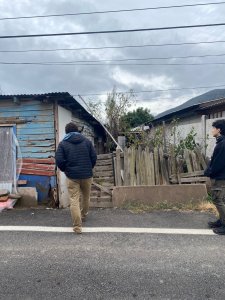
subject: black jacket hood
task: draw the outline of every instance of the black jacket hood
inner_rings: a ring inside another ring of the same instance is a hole
[[[85,137],[81,134],[75,134],[73,135],[67,139],[66,140],[66,141],[71,143],[76,144],[83,142],[85,139]]]

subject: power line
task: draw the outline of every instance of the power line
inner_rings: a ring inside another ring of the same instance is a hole
[[[158,57],[138,58],[134,58],[114,59],[110,59],[90,60],[84,60],[64,61],[57,61],[43,62],[39,62],[37,63],[46,64],[60,64],[64,65],[71,64],[87,63],[91,65],[92,63],[105,62],[115,62],[134,61],[140,61],[157,60],[161,60],[180,59],[198,58],[213,57],[220,57],[225,56],[225,53],[220,53],[222,54],[214,54],[196,55],[182,56],[162,57]]]
[[[208,86],[190,87],[174,88],[168,89],[164,89],[152,90],[136,91],[132,90],[132,91],[134,94],[145,93],[165,92],[173,91],[188,90],[202,89],[215,88],[225,87],[225,84],[221,85]],[[109,94],[105,93],[100,93],[90,94],[86,94],[78,93],[81,95],[86,97],[89,96],[106,96]],[[121,92],[117,92],[117,94],[121,94],[121,93],[125,94],[129,94],[130,92],[123,91],[119,91]],[[72,96],[78,96],[78,94],[76,94]]]
[[[31,65],[50,66],[198,66],[203,65],[201,66],[210,65],[225,65],[225,62],[220,62],[192,63],[165,63],[167,64],[159,63],[111,63],[110,64],[104,63],[63,63],[39,62],[0,62],[0,65]]]
[[[73,16],[87,15],[100,14],[114,13],[129,12],[140,11],[153,10],[166,9],[177,8],[192,7],[203,6],[214,5],[218,5],[225,4],[224,0],[219,2],[200,3],[192,4],[175,5],[167,6],[150,7],[142,8],[125,9],[117,10],[97,11],[88,12],[72,13],[57,14],[39,15],[30,16],[12,17],[6,17],[0,18],[0,21],[9,20],[27,19],[42,18],[56,17]]]
[[[61,33],[38,34],[22,35],[10,35],[0,36],[0,39],[4,39],[23,38],[46,37],[61,36],[85,35],[102,34],[125,33],[136,32],[157,31],[171,30],[178,29],[202,28],[207,27],[214,27],[225,26],[225,23],[213,23],[211,24],[207,24],[187,25],[176,26],[166,27],[155,27],[149,28],[129,29],[114,30],[96,31],[92,31]]]
[[[140,99],[134,99],[134,102],[145,102],[152,101],[167,100],[174,100],[174,98],[164,97],[158,97],[160,98],[156,98]],[[104,103],[108,100],[98,100],[100,99],[96,100],[101,103]],[[71,95],[75,97],[76,96],[78,95]]]
[[[91,50],[95,50],[114,49],[133,48],[152,47],[157,47],[172,46],[189,45],[208,44],[221,43],[225,43],[225,41],[221,40],[218,40],[214,41],[209,41],[191,42],[173,43],[157,44],[153,44],[135,45],[131,45],[115,46],[95,47],[68,48],[48,49],[38,49],[18,50],[0,50],[0,53],[18,53],[37,52],[47,52],[66,51],[72,51]]]

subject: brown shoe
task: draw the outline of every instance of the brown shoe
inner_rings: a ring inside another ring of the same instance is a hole
[[[74,227],[73,230],[76,234],[82,234],[82,228],[80,227]]]

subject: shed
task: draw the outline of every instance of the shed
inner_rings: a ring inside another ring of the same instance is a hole
[[[0,138],[5,144],[1,143],[0,148],[1,155],[0,162],[0,170],[12,170],[12,159],[16,166],[16,156],[19,157],[14,152],[15,148],[13,136],[17,137],[22,158],[22,166],[19,179],[26,181],[26,187],[36,187],[38,194],[38,204],[44,203],[54,196],[55,203],[59,198],[59,203],[63,203],[65,196],[65,178],[63,174],[57,172],[54,161],[55,153],[58,144],[64,135],[65,126],[69,121],[74,121],[82,131],[82,133],[92,141],[98,154],[104,153],[105,133],[104,129],[100,123],[88,112],[84,108],[76,99],[67,92],[61,92],[57,93],[36,94],[24,95],[0,95]],[[0,180],[2,184],[12,180],[12,175],[1,173]]]

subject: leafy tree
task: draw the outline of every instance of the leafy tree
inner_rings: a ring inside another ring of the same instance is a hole
[[[141,125],[151,121],[153,120],[153,115],[151,114],[149,109],[141,107],[140,107],[131,112],[127,112],[122,118],[123,123],[126,124],[128,129],[133,128],[134,128]]]
[[[107,100],[105,104],[105,110],[106,114],[107,126],[109,130],[115,139],[117,139],[120,133],[125,131],[126,127],[126,125],[124,122],[123,118],[126,113],[127,113],[128,109],[133,103],[134,99],[134,95],[132,91],[132,90],[128,93],[118,93],[116,92],[116,88],[114,87],[111,93],[108,94]],[[114,146],[109,139],[107,144],[111,150]]]

